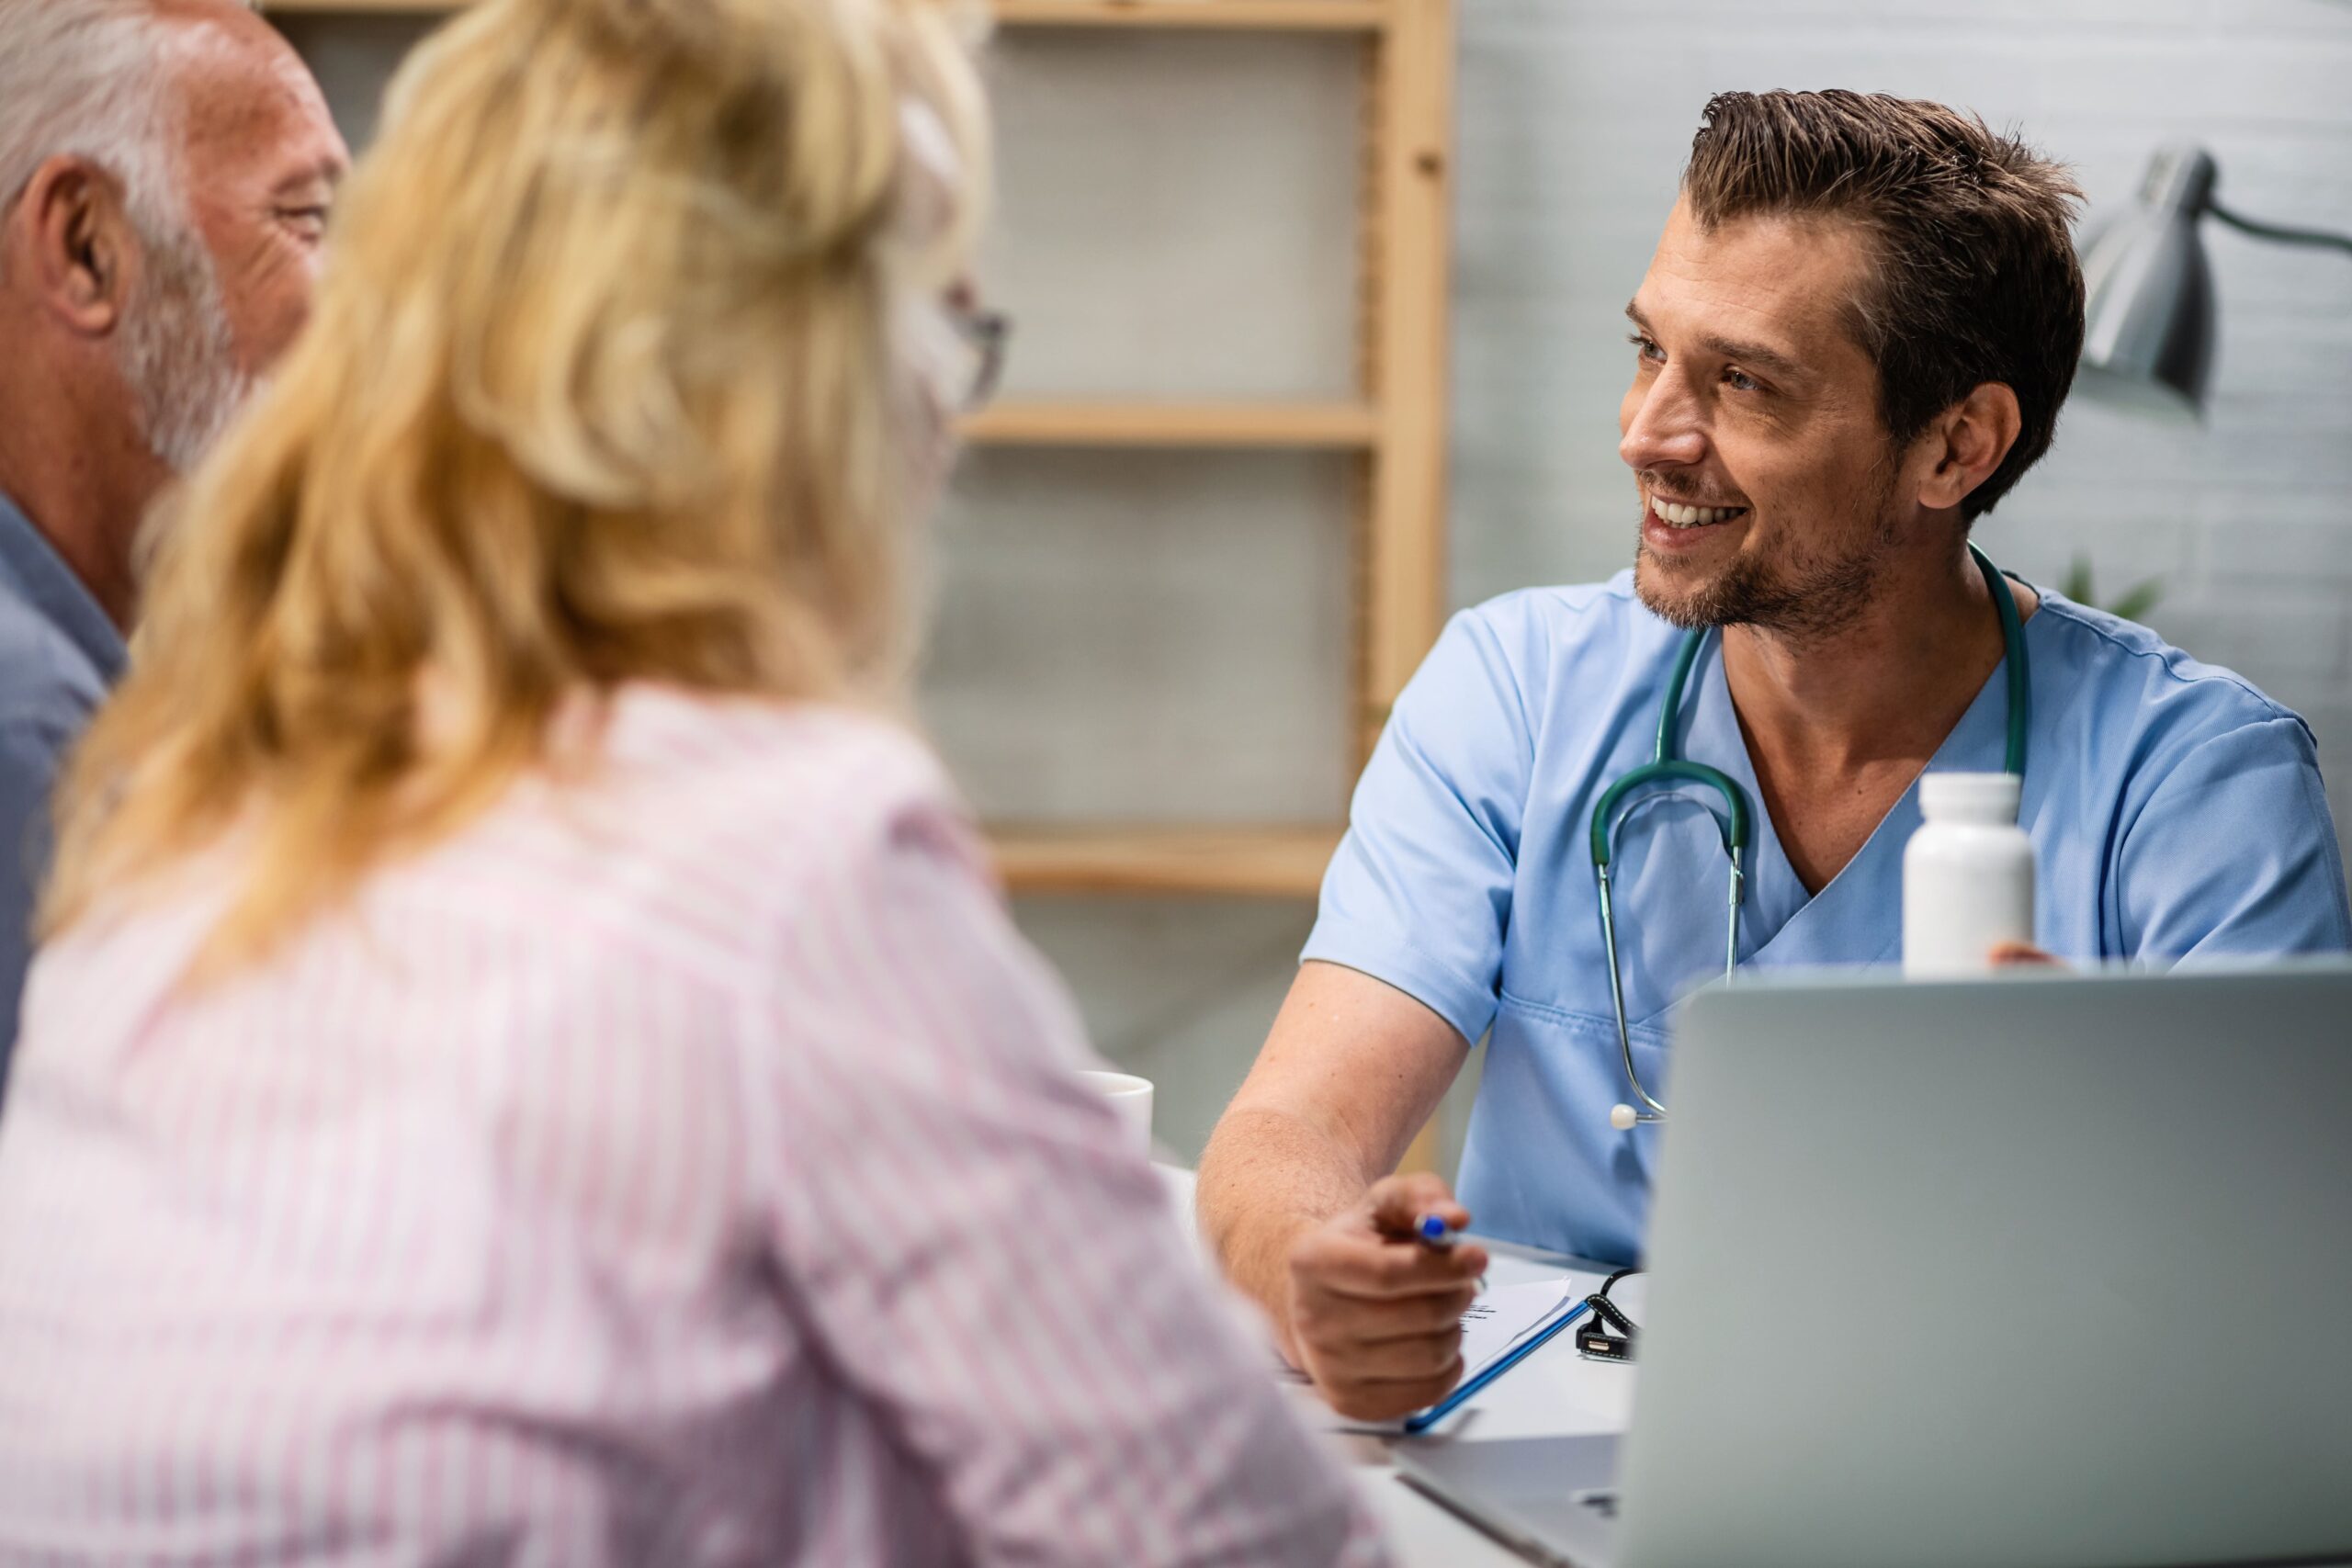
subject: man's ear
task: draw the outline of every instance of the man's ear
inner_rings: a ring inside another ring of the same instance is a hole
[[[96,338],[111,333],[121,321],[141,254],[119,183],[97,164],[76,155],[59,155],[43,162],[28,183],[16,213],[28,254],[20,250],[30,289],[47,310],[74,331]]]
[[[1921,506],[1933,510],[1954,508],[1998,468],[2018,438],[2022,417],[2014,389],[2002,382],[1983,382],[1937,419],[1927,433],[1926,450],[1933,464],[1922,479],[1917,498]]]

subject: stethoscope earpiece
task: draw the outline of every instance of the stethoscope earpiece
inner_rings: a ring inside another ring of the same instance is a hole
[[[1613,1129],[1623,1132],[1633,1130],[1643,1119],[1630,1104],[1619,1103],[1611,1107],[1609,1115],[1610,1123]]]

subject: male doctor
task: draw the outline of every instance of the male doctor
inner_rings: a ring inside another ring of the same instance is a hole
[[[1203,1156],[1199,1212],[1230,1277],[1268,1310],[1283,1349],[1343,1414],[1385,1418],[1431,1403],[1460,1377],[1457,1319],[1487,1259],[1475,1246],[1441,1253],[1396,1237],[1430,1211],[1501,1236],[1610,1260],[1639,1256],[1657,1133],[1612,1127],[1611,1106],[1634,1099],[1622,1066],[1588,835],[1601,793],[1651,757],[1673,666],[1695,634],[1698,658],[1669,722],[1681,755],[1727,773],[1757,805],[1737,957],[1742,967],[1890,963],[1899,954],[1901,863],[1922,769],[2000,772],[2010,719],[1995,588],[1970,554],[1970,528],[2048,448],[2082,343],[2084,286],[2067,225],[2078,194],[2063,169],[1969,117],[1931,103],[1831,92],[1722,95],[1711,102],[1652,263],[1628,309],[1633,371],[1619,423],[1640,502],[1635,567],[1605,584],[1521,591],[1456,616],[1401,699],[1359,788],[1299,974],[1259,1059]],[[2012,581],[2030,680],[2020,819],[2038,852],[2038,946],[2065,960],[2149,959],[2343,949],[2352,938],[2343,869],[2306,725],[2235,674],[2196,661],[2142,627]],[[1627,800],[1611,871],[1632,1051],[1650,1090],[1668,1100],[1665,1020],[1671,1003],[1723,968],[1728,869],[1712,791],[1677,785]],[[1385,1178],[1482,1035],[1488,1052],[1461,1168],[1461,1207],[1435,1177]]]

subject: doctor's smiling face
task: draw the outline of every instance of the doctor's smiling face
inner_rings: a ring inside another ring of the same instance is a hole
[[[1750,625],[1799,636],[1833,630],[1868,598],[1883,560],[1907,521],[1898,502],[1907,467],[1881,417],[1878,372],[1852,324],[1872,282],[1870,242],[1859,225],[1838,219],[1763,214],[1702,227],[1679,201],[1628,312],[1634,363],[1632,384],[1621,406],[1621,455],[1635,473],[1643,511],[1635,583],[1645,604],[1681,626]]]
[[[1632,306],[1634,379],[1621,409],[1621,454],[1637,477],[1643,515],[1636,587],[1651,610],[1683,626],[1747,626],[1792,640],[1824,640],[1868,615],[1896,572],[1911,582],[1973,579],[1963,544],[1970,529],[2049,448],[2082,342],[2083,283],[2069,229],[2078,192],[2064,169],[1965,112],[1923,101],[1829,89],[1819,93],[1724,93],[1708,101],[1673,211]]]

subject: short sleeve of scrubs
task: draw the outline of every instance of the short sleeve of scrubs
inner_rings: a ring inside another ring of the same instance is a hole
[[[2299,718],[2284,715],[2212,735],[2170,768],[2123,833],[2117,880],[2125,952],[2160,963],[2217,956],[2340,951],[2350,945],[2345,875],[2310,734]]]
[[[1523,811],[1534,751],[1532,714],[1542,711],[1542,692],[1528,690],[1528,671],[1540,669],[1512,597],[1455,616],[1400,697],[1354,795],[1350,828],[1325,877],[1318,919],[1302,956],[1354,968],[1407,992],[1445,1019],[1469,1043],[1478,1042],[1495,1015]]]

